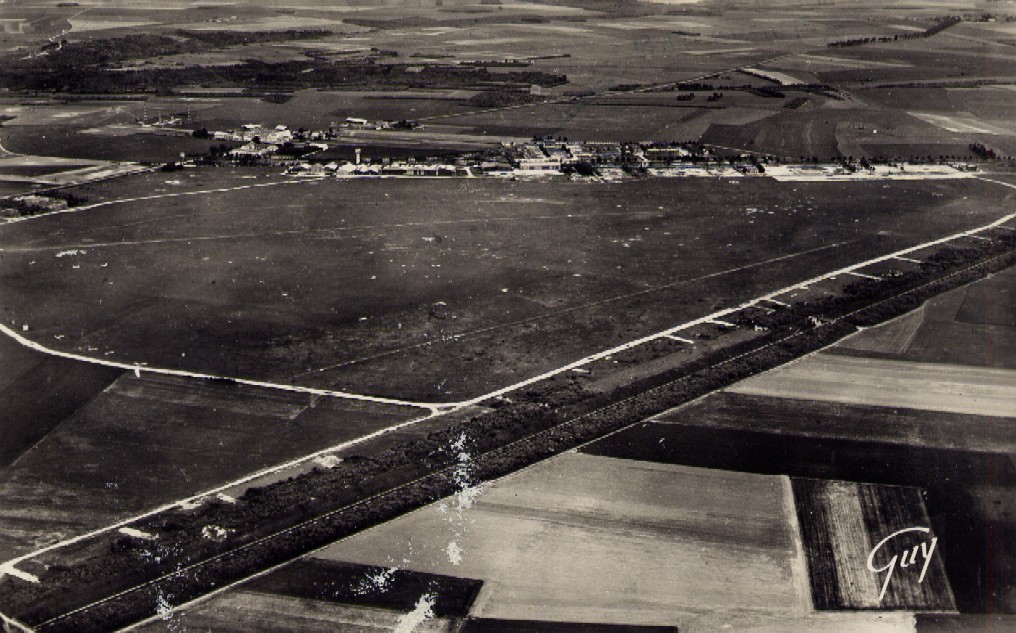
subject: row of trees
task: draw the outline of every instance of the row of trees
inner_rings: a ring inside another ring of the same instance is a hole
[[[369,60],[339,64],[311,61],[264,62],[257,60],[249,60],[240,64],[225,66],[191,66],[184,68],[144,68],[125,70],[112,70],[100,67],[65,67],[61,65],[41,65],[31,70],[14,67],[0,68],[0,86],[18,92],[133,93],[149,92],[168,93],[176,87],[198,85],[206,87],[244,87],[251,90],[285,91],[311,88],[344,87],[353,86],[383,88],[409,87],[462,89],[480,86],[548,87],[567,83],[567,76],[534,71],[518,71],[492,73],[486,69],[455,66],[427,66],[418,72],[412,72],[406,64],[376,64]]]
[[[919,32],[900,34],[896,34],[889,36],[873,36],[841,40],[828,43],[828,47],[848,47],[859,46],[874,43],[886,43],[899,41],[903,41],[927,38],[950,27],[963,21],[963,18],[958,16],[949,16],[939,21],[935,24],[923,31]]]

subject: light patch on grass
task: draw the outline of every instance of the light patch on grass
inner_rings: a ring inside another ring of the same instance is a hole
[[[87,253],[87,250],[77,249],[68,249],[70,250],[59,251],[55,256],[56,258],[60,258],[72,256],[83,255]]]
[[[433,607],[435,603],[435,597],[431,594],[424,594],[418,601],[413,611],[399,618],[395,629],[395,633],[412,633],[415,631],[428,620],[434,618]]]
[[[118,529],[120,533],[130,537],[146,540],[154,540],[158,536],[137,529],[126,527]]]

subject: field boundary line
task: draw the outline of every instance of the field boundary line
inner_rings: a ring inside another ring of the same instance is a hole
[[[21,555],[0,564],[0,569],[11,567],[39,556],[127,526],[154,515],[176,508],[196,503],[200,503],[214,495],[266,476],[300,465],[319,457],[343,450],[436,417],[442,413],[432,413],[425,416],[415,418],[373,432],[280,464],[262,469],[238,479],[188,497],[170,502],[148,511],[119,521],[113,524],[61,541],[46,546],[32,552]]]
[[[199,561],[88,604],[52,618],[36,626],[41,628],[78,613],[161,582],[214,561],[219,560],[299,529],[404,489],[445,473],[456,471],[460,466],[454,463],[342,507],[321,514],[216,555],[203,561]],[[510,447],[530,442],[536,437],[557,432],[563,427],[618,407],[687,379],[685,376],[615,402],[609,403],[553,426],[524,436],[480,454],[481,458],[504,450]],[[579,443],[568,449],[537,460],[522,467],[492,478],[483,480],[474,485],[487,485],[536,467],[547,459],[552,459],[569,452],[575,452],[582,448],[641,423],[636,421],[607,433]],[[718,362],[713,367],[724,366],[740,358],[751,355],[799,336],[803,333],[798,331],[758,348]],[[371,529],[422,511],[434,502],[428,502],[423,505],[366,528]],[[329,547],[335,543],[358,535],[364,530],[358,530],[351,534],[330,542],[321,548],[316,548],[309,553]],[[184,602],[169,610],[179,609],[202,600],[208,594],[204,594]],[[276,568],[286,565],[305,557],[306,553],[277,564]],[[133,623],[117,631],[124,631],[136,627],[141,623]],[[235,585],[246,581],[260,572],[230,584]],[[708,397],[708,393],[693,399],[689,402]],[[152,615],[144,621],[153,621]]]
[[[615,354],[661,338],[671,338],[686,329],[711,322],[741,310],[755,306],[802,284],[798,283],[780,289],[730,308],[725,309],[597,353],[528,379],[468,400],[431,407],[431,414],[351,441],[337,447],[322,450],[279,466],[267,469],[212,490],[167,505],[162,508],[120,522],[113,526],[94,531],[89,536],[119,528],[151,515],[163,509],[167,509],[220,492],[268,474],[303,463],[321,455],[354,445],[408,425],[478,404],[484,401],[525,387]],[[1015,212],[988,224],[910,247],[820,275],[804,282],[803,285],[810,285],[862,267],[888,260],[934,245],[942,244],[966,235],[985,231],[1016,218]],[[83,540],[82,536],[16,558],[11,564],[27,560],[39,554]],[[0,323],[0,329],[19,339],[24,338]],[[126,366],[118,362],[115,366],[123,366],[128,369],[137,369],[137,366]],[[260,385],[255,381],[245,381],[241,384]],[[144,371],[153,371],[145,367]]]
[[[7,224],[14,224],[50,216],[80,212],[117,204],[169,198],[229,192],[256,188],[299,183],[304,182],[297,180],[282,180],[273,182],[242,185],[230,187],[158,194],[98,202],[23,217],[15,219]]]
[[[291,385],[258,380],[214,375],[167,368],[151,367],[138,363],[131,363],[101,359],[73,353],[56,350],[44,346],[23,336],[5,324],[0,324],[0,331],[22,345],[37,352],[70,360],[130,371],[139,377],[143,373],[147,373],[213,381],[225,381],[248,386],[343,399],[398,406],[426,409],[434,412],[450,407],[439,403],[418,402],[410,401],[295,385]]]
[[[0,625],[2,625],[4,633],[15,633],[19,631],[22,633],[36,633],[34,629],[7,615],[0,613]]]
[[[797,511],[796,499],[793,491],[791,478],[788,474],[779,475],[784,500],[790,522],[790,530],[796,557],[791,563],[791,568],[794,575],[799,595],[798,606],[802,615],[815,612],[813,601],[808,560],[804,547],[804,538]]]
[[[453,463],[341,507],[307,519],[208,558],[165,573],[160,576],[49,619],[36,626],[43,628],[68,617],[145,588],[153,586],[167,579],[184,575],[190,571],[249,549],[300,529],[405,489],[432,478],[455,472],[460,468],[459,464]],[[682,377],[648,390],[602,406],[556,425],[524,436],[480,454],[481,458],[504,450],[510,447],[530,442],[536,437],[557,432],[560,428],[636,400],[651,392],[661,390],[688,377]],[[485,485],[515,475],[519,472],[533,468],[549,459],[593,443],[603,438],[640,423],[636,421],[604,435],[582,442],[566,450],[538,460],[494,478],[483,480],[474,485]],[[801,332],[796,332],[761,347],[718,362],[714,367],[719,367],[745,356],[750,355],[801,335]],[[410,514],[420,512],[433,501],[406,512],[365,529],[371,529]],[[357,530],[352,534],[332,541],[315,551],[328,547],[339,541],[355,536],[364,530]],[[307,554],[302,554],[277,565],[282,566],[303,558]],[[201,599],[202,595],[193,600],[183,603],[179,607]],[[249,576],[233,584],[249,580]],[[138,626],[136,622],[126,628]]]

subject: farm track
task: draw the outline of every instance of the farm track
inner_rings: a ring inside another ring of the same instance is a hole
[[[271,568],[278,567],[308,552],[307,541],[319,546],[393,518],[450,494],[459,487],[460,464],[452,464],[384,491],[278,531],[39,623],[35,631],[91,631],[96,622],[126,626],[133,624],[116,615],[130,613],[132,605],[153,604],[161,596],[189,596],[175,607],[187,604],[224,584],[233,584],[265,571],[243,560],[245,555],[265,550],[258,559],[272,561]],[[474,476],[476,481],[490,481],[558,453],[575,448],[635,425],[653,412],[646,407],[668,409],[743,378],[746,371],[737,366],[738,361],[761,355],[764,363],[747,371],[749,375],[780,365],[801,355],[795,346],[805,334],[805,354],[826,347],[856,329],[852,318],[910,295],[925,296],[930,289],[932,295],[970,281],[969,276],[979,268],[982,273],[1013,254],[1008,252],[961,268],[946,275],[826,321],[812,329],[796,331],[761,346],[711,364],[701,370],[606,405],[488,451],[476,458]],[[707,371],[715,377],[704,385],[696,385]],[[680,395],[675,401],[666,398],[676,390]],[[763,358],[768,351],[775,350],[775,357]]]

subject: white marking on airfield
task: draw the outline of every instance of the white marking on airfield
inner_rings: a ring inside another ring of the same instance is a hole
[[[858,277],[863,278],[879,281],[882,279],[880,277],[854,271],[846,271],[845,275],[846,274]]]
[[[733,323],[718,319],[710,319],[707,323],[714,325],[718,325],[724,327],[738,327]]]
[[[509,393],[610,356],[661,338],[672,338],[679,332],[720,319],[763,302],[772,302],[775,297],[794,289],[808,286],[873,264],[891,260],[933,246],[989,230],[1016,219],[1015,212],[986,225],[913,246],[817,276],[802,283],[782,288],[743,303],[591,355],[547,372],[465,401],[443,404],[422,404],[431,411],[429,415],[413,419],[276,466],[270,467],[202,493],[164,505],[144,513],[63,541],[57,542],[30,553],[22,555],[0,565],[4,569],[41,555],[129,525],[135,522],[167,510],[199,503],[208,497],[252,481],[389,433]],[[0,323],[0,330],[21,343],[35,350],[77,360],[136,370],[136,365],[112,363],[54,351],[26,339]],[[333,395],[327,391],[251,381],[236,381],[248,385],[281,388],[323,395]],[[210,376],[170,370],[156,370],[146,367],[144,371],[205,378]],[[399,401],[344,394],[339,396],[395,404]],[[1016,189],[1016,185],[989,179],[980,179]],[[405,403],[412,407],[421,404]]]
[[[6,325],[0,323],[0,332],[6,334],[22,345],[38,352],[72,360],[131,371],[138,377],[143,373],[147,373],[208,380],[225,380],[249,386],[322,396],[327,396],[383,404],[422,408],[435,412],[451,405],[407,401],[296,385],[290,385],[240,378],[227,377],[181,370],[143,366],[136,363],[119,362],[51,349],[26,338]]]
[[[919,264],[923,263],[922,260],[917,259],[903,256],[895,256],[894,259],[895,259],[911,263]]]
[[[665,337],[673,340],[691,345],[694,345],[694,341],[690,339],[670,334]]]
[[[8,562],[1,566],[0,567],[0,578],[7,575],[20,579],[24,581],[37,584],[39,581],[38,577],[30,573],[17,569],[14,562]]]

